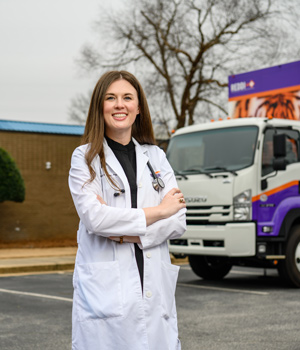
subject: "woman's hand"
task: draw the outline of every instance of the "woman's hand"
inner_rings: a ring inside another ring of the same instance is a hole
[[[186,207],[184,197],[181,191],[177,188],[173,188],[166,194],[162,201],[159,205],[155,207],[143,208],[145,213],[147,226],[148,226],[159,220],[167,218],[177,213],[181,209]]]
[[[173,188],[167,193],[158,207],[159,207],[164,216],[164,218],[167,218],[175,214],[181,209],[186,207],[184,197],[181,191],[177,188]]]

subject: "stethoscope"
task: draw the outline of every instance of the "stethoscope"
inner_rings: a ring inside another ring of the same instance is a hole
[[[155,172],[149,161],[148,160],[147,165],[151,173],[153,178],[152,185],[155,191],[157,191],[157,192],[165,187],[165,185],[163,181]],[[110,180],[104,172],[103,176],[104,175],[111,188],[115,191],[114,196],[116,197],[120,195],[125,193],[125,189],[121,189],[116,187]]]

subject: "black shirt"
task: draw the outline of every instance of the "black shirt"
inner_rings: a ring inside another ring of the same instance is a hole
[[[106,136],[107,143],[114,153],[122,167],[129,183],[131,196],[131,208],[137,208],[137,195],[136,172],[136,159],[135,146],[132,140],[125,146],[111,139]],[[142,289],[143,287],[143,264],[144,266],[143,252],[136,243],[134,244],[135,250],[135,254],[139,272],[141,281]],[[130,232],[127,234],[130,235]]]

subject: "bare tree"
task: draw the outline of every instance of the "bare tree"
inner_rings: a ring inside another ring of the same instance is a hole
[[[270,64],[279,53],[280,43],[279,37],[283,35],[283,31],[293,12],[285,3],[278,7],[278,0],[133,0],[126,2],[127,11],[102,16],[96,23],[95,28],[105,40],[105,49],[86,45],[82,50],[79,64],[87,71],[132,68],[143,83],[147,94],[151,100],[151,109],[154,114],[154,120],[170,129],[171,121],[176,121],[175,129],[209,117],[210,112],[220,117],[226,115],[227,76],[234,73],[251,70]],[[274,21],[280,21],[282,26],[274,26]]]
[[[79,94],[71,99],[71,102],[68,113],[70,117],[71,120],[79,124],[84,124],[86,117],[88,112],[90,99],[92,95],[92,91],[88,91],[87,95],[81,94]]]

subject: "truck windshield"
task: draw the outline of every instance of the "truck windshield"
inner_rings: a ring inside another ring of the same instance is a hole
[[[175,172],[186,174],[199,174],[204,173],[208,174],[214,172],[233,172],[250,166],[253,162],[257,139],[258,129],[256,126],[247,126],[243,127],[236,127],[207,130],[178,135],[173,137],[170,141],[167,151],[167,157]]]

